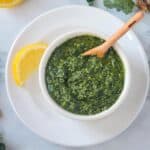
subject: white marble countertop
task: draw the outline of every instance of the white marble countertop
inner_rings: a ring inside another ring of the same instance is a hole
[[[48,142],[42,139],[33,133],[26,127],[23,124],[16,116],[8,100],[4,82],[4,70],[5,62],[8,52],[13,41],[16,36],[21,29],[29,22],[35,17],[44,12],[50,9],[60,6],[71,4],[80,4],[86,5],[88,4],[83,0],[26,0],[24,4],[14,9],[4,10],[0,10],[0,133],[2,133],[5,142],[7,146],[7,150],[50,150],[48,149],[57,150],[64,150],[72,148],[61,147]],[[97,145],[93,147],[85,148],[80,148],[82,149],[97,150],[101,149],[102,150],[142,150],[150,150],[150,115],[149,117],[150,111],[150,98],[148,95],[146,103],[142,111],[138,117],[130,127],[122,134],[116,138],[108,142],[101,145]],[[146,15],[145,19],[134,28],[134,30],[143,44],[148,57],[150,59],[150,15]],[[121,13],[116,13],[113,9],[109,12],[111,12],[119,17],[124,20],[128,20],[126,19],[130,16],[126,16]],[[104,8],[101,4],[101,2],[97,0],[96,6]]]

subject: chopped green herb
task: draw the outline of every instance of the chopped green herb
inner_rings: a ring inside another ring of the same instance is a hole
[[[87,115],[94,114],[101,112],[111,107],[115,103],[119,96],[123,88],[124,82],[124,68],[121,60],[113,48],[111,48],[104,58],[101,59],[95,56],[86,56],[88,57],[81,56],[81,52],[82,53],[89,49],[102,44],[104,40],[94,36],[88,35],[82,35],[84,36],[79,36],[71,39],[65,42],[55,49],[48,61],[46,69],[45,80],[49,94],[54,100],[59,105],[63,108],[70,112],[77,114]]]
[[[133,0],[104,0],[104,5],[109,8],[112,9],[112,8],[116,8],[118,12],[119,11],[122,11],[127,14],[131,13],[134,7],[135,7],[135,2],[134,4]]]

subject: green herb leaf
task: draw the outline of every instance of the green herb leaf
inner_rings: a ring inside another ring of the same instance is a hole
[[[127,14],[131,13],[135,5],[136,4],[132,1],[134,0],[104,0],[104,3],[105,7],[112,9],[112,8],[116,8],[118,12],[119,11],[123,11],[126,15]]]
[[[5,144],[4,143],[0,143],[0,150],[5,150]]]
[[[94,1],[96,0],[87,0],[88,4],[89,2],[89,5],[93,6],[91,5],[94,5]]]

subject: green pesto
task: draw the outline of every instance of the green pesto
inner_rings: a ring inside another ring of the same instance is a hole
[[[89,115],[98,113],[108,109],[115,103],[121,92],[123,88],[124,82],[124,69],[122,61],[113,48],[111,48],[104,58],[100,59],[95,56],[81,56],[81,52],[82,53],[89,49],[101,44],[105,41],[99,38],[89,35],[82,35],[84,36],[79,36],[71,39],[65,42],[61,45],[55,49],[48,61],[46,69],[45,80],[49,94],[55,101],[59,105],[63,108],[68,111],[76,114]]]

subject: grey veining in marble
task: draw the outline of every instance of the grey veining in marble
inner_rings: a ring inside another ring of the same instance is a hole
[[[44,140],[39,137],[33,133],[26,127],[22,123],[16,116],[9,103],[5,87],[4,80],[4,67],[6,62],[6,58],[10,48],[16,36],[21,30],[24,26],[34,18],[43,12],[56,7],[71,4],[80,4],[87,5],[85,0],[32,0],[26,0],[24,4],[14,9],[8,10],[0,10],[0,115],[0,133],[2,133],[8,150],[62,150],[71,149],[73,148],[68,148],[55,145]],[[129,129],[122,134],[116,138],[108,142],[103,144],[81,149],[92,150],[136,150],[150,150],[150,115],[149,117],[150,111],[150,95],[148,95],[146,103],[142,111],[138,117],[134,122],[129,128]],[[150,61],[150,15],[147,14],[144,20],[137,25],[134,29],[135,32],[142,43],[145,49],[147,56]],[[104,9],[108,11],[117,16],[124,21],[128,19],[132,14],[127,16],[122,13],[118,13],[114,10],[105,9],[100,0],[96,0],[96,6]]]

